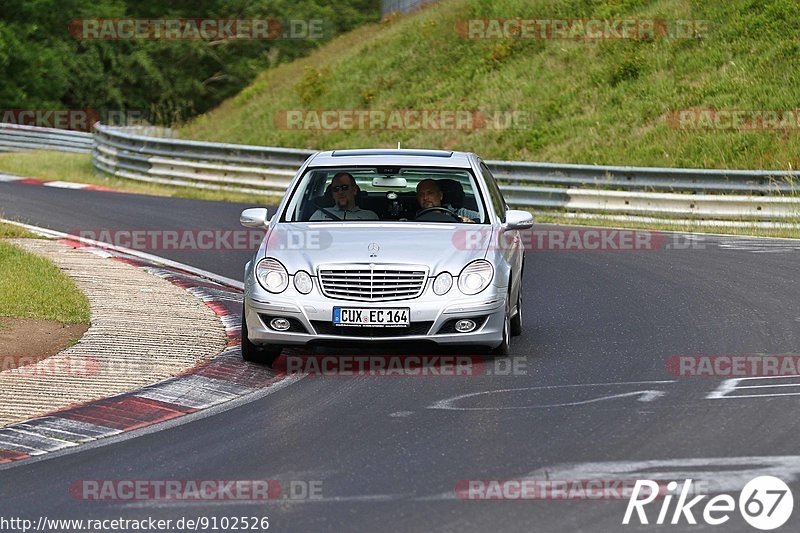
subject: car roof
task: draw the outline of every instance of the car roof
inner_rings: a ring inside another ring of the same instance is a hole
[[[403,167],[412,166],[470,168],[470,158],[475,156],[470,153],[438,150],[400,149],[361,149],[357,150],[341,150],[318,152],[309,163],[309,167],[348,166],[399,166]]]

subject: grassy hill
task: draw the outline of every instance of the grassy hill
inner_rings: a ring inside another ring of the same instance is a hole
[[[732,0],[705,2],[698,0],[500,0],[490,3],[480,0],[447,0],[412,15],[397,17],[344,34],[306,58],[265,71],[246,90],[184,127],[180,136],[203,140],[320,149],[393,146],[442,148],[475,151],[487,158],[602,164],[620,164],[686,167],[794,169],[800,167],[800,129],[782,131],[688,130],[673,127],[668,120],[672,112],[685,109],[748,110],[792,110],[800,106],[800,4],[790,0]],[[455,29],[463,19],[492,17],[542,19],[623,18],[709,21],[709,29],[687,39],[607,40],[515,40],[465,39]],[[275,128],[275,117],[297,109],[452,110],[517,111],[528,117],[521,127],[505,129],[449,130],[292,130]]]

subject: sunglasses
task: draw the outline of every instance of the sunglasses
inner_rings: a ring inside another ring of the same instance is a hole
[[[351,187],[351,185],[345,184],[344,185],[332,186],[331,188],[332,192],[336,193],[340,191],[348,191]]]

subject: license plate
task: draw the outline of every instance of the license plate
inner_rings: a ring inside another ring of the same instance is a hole
[[[410,308],[363,308],[333,307],[333,324],[337,326],[344,326],[399,327],[404,327],[409,326]]]

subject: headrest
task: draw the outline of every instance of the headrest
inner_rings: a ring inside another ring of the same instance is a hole
[[[465,193],[462,185],[459,180],[451,179],[438,179],[437,182],[443,194],[442,203],[451,205],[452,207],[457,209],[463,207],[465,198]]]
[[[325,190],[324,195],[316,198],[314,203],[319,206],[324,207],[332,207],[336,204],[333,198],[333,194],[331,189],[332,185],[329,184]],[[367,193],[360,189],[356,196],[356,205],[361,206],[363,202],[367,197]]]

